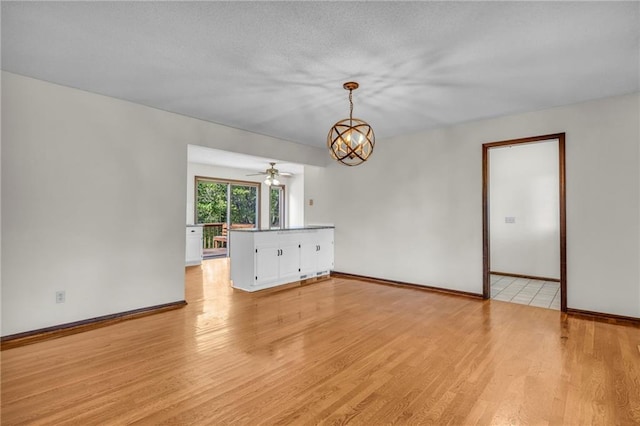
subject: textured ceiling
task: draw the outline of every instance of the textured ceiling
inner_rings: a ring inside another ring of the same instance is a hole
[[[368,120],[379,139],[477,119],[540,109],[639,90],[640,2],[245,2],[2,2],[2,68],[8,71],[130,101],[266,135],[316,146],[325,146],[327,132],[335,122],[348,116],[348,100],[342,82],[357,79],[362,86],[354,94],[354,116]]]

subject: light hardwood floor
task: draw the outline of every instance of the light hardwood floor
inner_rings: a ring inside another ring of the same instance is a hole
[[[280,425],[289,424],[408,424],[499,425],[503,424],[624,425],[640,424],[640,328],[566,317],[557,311],[496,301],[484,301],[339,278],[270,294],[246,294],[229,288],[227,259],[210,261],[186,271],[186,294],[189,305],[182,309],[2,352],[2,424],[77,424],[81,425],[142,424]]]

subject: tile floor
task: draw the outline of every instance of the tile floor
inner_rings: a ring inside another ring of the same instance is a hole
[[[560,298],[559,283],[555,282],[507,276],[495,275],[491,275],[491,298],[496,300],[547,308],[551,309],[560,310]]]

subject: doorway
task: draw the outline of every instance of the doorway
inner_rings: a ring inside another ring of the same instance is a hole
[[[515,257],[502,259],[500,265],[492,265],[492,238],[491,229],[493,224],[496,231],[496,239],[503,230],[491,215],[491,208],[492,198],[491,165],[492,149],[499,150],[511,147],[515,148],[545,142],[557,142],[557,194],[557,212],[555,217],[557,229],[553,250],[554,261],[558,261],[557,270],[559,277],[560,310],[565,313],[567,308],[566,273],[566,193],[565,170],[565,133],[559,133],[519,139],[502,141],[483,144],[483,188],[482,192],[483,204],[483,297],[487,299],[491,298],[492,272],[497,273],[493,275],[494,282],[505,277],[510,277],[514,280],[528,280],[538,289],[543,287],[545,278],[553,281],[555,277],[546,277],[544,272],[539,273],[540,269],[533,269],[533,273],[517,273],[512,270],[500,271],[491,267],[496,266],[505,269],[509,269],[506,265],[512,265],[517,268],[517,262]],[[529,226],[529,232],[541,224],[527,223],[527,219],[520,222],[518,216],[514,214],[505,214],[502,209],[500,219],[508,232],[514,233],[516,229],[521,228],[520,223]],[[509,245],[503,242],[515,239],[511,236],[504,240],[497,242],[494,237],[494,255],[499,247],[507,252],[517,253],[517,249],[509,250]],[[549,250],[542,250],[538,247],[539,258],[543,258],[549,254]],[[534,283],[534,279],[541,279],[540,283]],[[499,205],[494,196],[497,211]],[[536,256],[536,252],[532,252],[532,257]],[[550,275],[557,275],[553,271]]]
[[[235,181],[195,176],[195,224],[203,225],[203,259],[228,256],[228,230],[240,228],[258,228],[260,183]]]

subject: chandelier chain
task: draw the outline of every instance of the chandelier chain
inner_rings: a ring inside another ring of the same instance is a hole
[[[352,93],[352,89],[350,89],[349,92],[350,111],[350,123],[353,119],[352,117],[353,113],[353,106]]]

